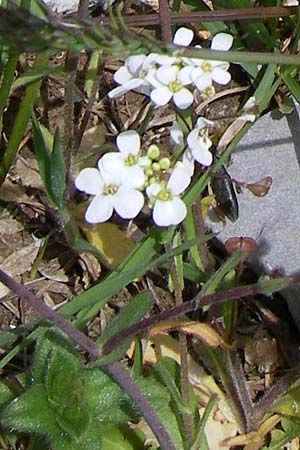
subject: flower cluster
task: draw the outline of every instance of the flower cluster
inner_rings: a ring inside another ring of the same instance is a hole
[[[129,91],[132,90],[148,95],[156,106],[164,106],[172,99],[177,108],[182,109],[188,108],[193,103],[193,95],[192,91],[196,88],[201,94],[204,99],[214,95],[215,91],[213,81],[221,85],[226,85],[232,77],[228,71],[229,67],[229,63],[225,62],[206,60],[202,59],[171,56],[152,53],[148,55],[136,55],[128,57],[125,61],[124,66],[120,67],[114,75],[114,80],[120,85],[109,92],[108,97],[114,98],[124,94]],[[224,33],[218,33],[212,40],[210,49],[215,50],[222,50],[226,51],[230,49],[232,45],[233,39],[231,35]],[[174,37],[173,43],[182,46],[187,46],[193,41],[194,34],[192,30],[182,27],[177,30]],[[194,48],[202,48],[199,45]]]
[[[138,215],[146,202],[152,213],[153,220],[157,226],[177,225],[183,221],[187,213],[186,206],[181,196],[190,184],[195,162],[207,166],[212,163],[212,156],[209,150],[212,144],[208,136],[208,127],[212,123],[203,118],[199,118],[195,128],[188,135],[186,139],[175,121],[173,125],[170,134],[171,141],[183,149],[186,147],[181,160],[172,165],[171,159],[167,157],[160,157],[160,149],[155,145],[150,145],[144,153],[141,147],[140,137],[136,131],[131,130],[120,133],[115,140],[118,151],[104,154],[99,160],[96,168],[85,168],[80,172],[75,181],[77,189],[89,195],[94,196],[86,211],[85,216],[86,221],[90,223],[99,223],[107,221],[115,211],[122,219],[132,219]]]

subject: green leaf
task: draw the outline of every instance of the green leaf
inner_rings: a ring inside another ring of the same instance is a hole
[[[60,430],[56,421],[54,412],[48,401],[47,394],[43,385],[38,384],[29,389],[23,394],[11,402],[1,413],[1,421],[4,426],[10,429],[26,432],[32,432],[50,434],[60,432]]]
[[[264,447],[260,450],[278,450],[282,449],[284,445],[291,441],[294,438],[300,436],[300,424],[299,420],[292,419],[283,417],[281,423],[283,430],[276,429],[271,432],[271,442],[268,447]]]
[[[109,339],[115,334],[126,328],[133,323],[141,319],[149,310],[152,304],[152,294],[146,291],[137,295],[133,298],[130,301],[108,324],[97,341],[97,344],[103,347],[107,341]],[[117,349],[113,351],[109,357],[104,357],[100,362],[105,363],[117,360],[124,355],[130,344],[131,338],[130,337],[123,340],[123,342],[119,344]]]
[[[83,369],[83,373],[82,377],[84,381],[86,395],[89,410],[93,412],[93,416],[102,422],[107,421],[105,422],[119,423],[127,421],[137,415],[135,410],[132,407],[132,403],[127,396],[122,390],[105,372],[98,368],[94,368],[90,369]]]
[[[45,143],[39,124],[34,113],[33,112],[31,118],[32,122],[33,134],[33,138],[34,148],[36,156],[40,174],[47,194],[54,206],[56,200],[51,197],[51,183],[50,179],[51,175],[51,155],[49,150]]]
[[[66,182],[65,178],[66,174],[66,169],[62,150],[60,136],[57,129],[54,137],[53,148],[51,155],[50,180],[50,187],[52,196],[55,200],[55,206],[59,209],[63,207],[64,203],[64,194],[66,187]]]
[[[223,264],[210,278],[203,288],[203,292],[206,294],[210,294],[214,293],[221,282],[226,275],[228,273],[239,263],[244,253],[240,252],[234,252]]]
[[[53,436],[51,440],[53,450],[85,450],[83,449],[92,450],[102,450],[102,426],[100,422],[96,420],[92,420],[94,421],[90,421],[84,432],[76,438],[72,437],[65,433],[58,433]]]
[[[291,69],[287,70],[285,70],[282,75],[282,78],[285,84],[291,93],[298,103],[300,103],[300,87],[299,80],[298,82],[295,78],[295,73],[293,77],[290,72],[291,72]]]
[[[41,129],[37,120],[33,112],[32,116],[33,136],[34,147],[41,176],[48,197],[51,202],[56,208],[61,209],[64,205],[65,177],[66,170],[62,152],[60,139],[58,130],[55,134],[52,152],[50,152],[45,142]]]
[[[144,445],[145,437],[140,430],[131,428],[125,424],[119,425],[118,426],[110,424],[104,423],[102,427],[103,450],[133,450],[142,449],[146,447]]]
[[[196,438],[191,449],[192,450],[209,450],[208,444],[207,441],[204,430],[208,419],[218,399],[217,397],[218,396],[213,394],[210,398],[203,415],[199,421],[198,420],[198,424],[196,432]]]
[[[58,352],[62,361],[66,358],[66,360],[73,359],[76,361],[76,367],[79,368],[80,364],[80,360],[78,354],[75,353],[73,344],[69,337],[59,330],[55,328],[50,328],[47,332],[40,335],[37,341],[35,349],[33,366],[32,367],[32,377],[34,383],[46,383],[46,375],[49,379],[49,374],[46,374],[53,363],[53,358],[55,358]]]
[[[135,379],[135,381],[161,420],[168,433],[171,437],[174,445],[179,450],[184,448],[183,439],[181,432],[182,416],[177,417],[171,405],[171,401],[169,393],[165,386],[164,386],[152,376]]]
[[[17,393],[12,384],[7,380],[5,379],[0,381],[0,404],[1,408],[5,403],[12,401],[17,395]]]

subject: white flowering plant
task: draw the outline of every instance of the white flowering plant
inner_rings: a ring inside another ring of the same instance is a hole
[[[116,152],[107,153],[99,159],[97,168],[87,168],[82,170],[77,177],[75,183],[77,189],[93,197],[85,213],[85,219],[90,223],[100,223],[109,219],[114,211],[123,219],[134,219],[144,208],[151,208],[153,222],[158,226],[168,226],[181,224],[186,217],[187,209],[182,197],[190,185],[195,171],[195,164],[201,165],[202,170],[206,170],[213,164],[212,143],[210,136],[213,123],[204,117],[194,117],[191,108],[195,100],[195,90],[204,100],[215,93],[215,85],[226,86],[230,81],[229,63],[184,57],[154,53],[129,56],[121,67],[114,73],[114,81],[119,85],[108,92],[108,99],[114,99],[132,91],[148,96],[155,109],[168,106],[173,109],[176,115],[188,111],[191,120],[189,130],[183,131],[178,121],[174,120],[170,130],[170,141],[175,150],[160,158],[160,148],[151,145],[147,148],[141,145],[142,136],[133,130],[122,131],[116,138]],[[173,39],[174,44],[184,48],[190,45],[194,38],[194,31],[185,27],[180,27],[176,32]],[[220,32],[211,39],[211,50],[229,50],[233,42],[232,35]],[[201,47],[197,44],[194,48]]]

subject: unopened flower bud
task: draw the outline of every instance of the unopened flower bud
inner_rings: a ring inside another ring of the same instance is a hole
[[[147,151],[147,155],[150,159],[154,160],[158,158],[160,154],[160,151],[158,146],[154,144],[153,144],[149,146]]]

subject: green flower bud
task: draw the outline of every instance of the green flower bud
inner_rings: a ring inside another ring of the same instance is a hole
[[[154,144],[153,144],[148,147],[147,154],[148,157],[153,160],[158,158],[160,154],[160,151],[158,146]]]

